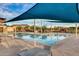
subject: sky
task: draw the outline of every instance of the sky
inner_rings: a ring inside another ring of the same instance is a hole
[[[18,16],[23,13],[29,9],[36,4],[34,3],[0,3],[0,17],[5,18],[7,19],[5,20],[9,20]]]
[[[25,12],[35,5],[35,3],[0,3],[0,17],[2,18],[6,18],[6,21],[14,18]],[[70,22],[70,24],[66,23],[55,23],[47,22],[45,21],[47,20],[43,21],[43,25],[46,26],[50,27],[51,25],[54,26],[61,26],[65,27],[63,26],[67,27],[71,26],[75,26],[75,24],[71,24]],[[8,25],[19,24],[26,24],[33,25],[33,19],[29,20],[26,20],[13,22],[7,23]],[[36,25],[40,26],[41,22],[40,24],[40,19],[36,19],[37,21],[36,20]],[[44,20],[44,19],[43,18],[43,20]]]
[[[36,22],[35,20],[36,25],[35,23],[36,26],[41,26],[41,20],[42,20],[42,26],[52,27],[51,26],[53,27],[55,26],[68,27],[75,27],[75,23],[57,23],[47,22],[47,20],[43,19],[36,19],[35,18]],[[23,24],[34,25],[34,19],[32,19],[28,19],[30,20],[25,20],[12,22],[7,23],[7,25],[18,24]],[[79,27],[79,24],[78,25]]]

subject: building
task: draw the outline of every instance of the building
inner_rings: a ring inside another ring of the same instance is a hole
[[[24,24],[16,24],[12,26],[15,28],[16,28],[16,32],[24,32],[29,29],[30,29],[29,26],[30,25]]]
[[[6,19],[4,18],[0,18],[0,32],[4,32],[4,31],[6,27],[4,23]]]
[[[14,32],[15,31],[15,27],[11,26],[6,26],[5,31],[6,32]]]
[[[0,23],[4,23],[6,19],[4,18],[0,18]]]

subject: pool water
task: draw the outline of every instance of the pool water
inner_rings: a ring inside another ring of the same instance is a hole
[[[41,35],[28,34],[24,35],[18,35],[15,37],[20,38],[27,41],[35,41],[45,45],[49,45],[49,46],[54,44],[59,41],[65,39],[65,37],[63,36],[57,36],[59,35],[53,36]]]

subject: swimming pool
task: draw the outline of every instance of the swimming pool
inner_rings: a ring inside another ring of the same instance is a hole
[[[20,34],[15,36],[18,38],[20,38],[26,41],[35,41],[45,45],[49,45],[49,46],[54,44],[59,41],[65,39],[65,36],[61,36],[55,35],[57,36],[51,35],[53,36],[42,35],[30,34],[26,34],[22,35]]]

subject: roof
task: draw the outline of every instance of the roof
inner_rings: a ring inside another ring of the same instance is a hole
[[[26,12],[15,18],[8,21],[6,22],[9,22],[21,20],[23,20],[27,19],[25,20],[30,19],[45,19],[50,20],[48,19],[55,20],[61,20],[58,22],[67,22],[72,23],[79,22],[79,17],[78,4],[76,3],[38,3]]]
[[[5,18],[0,18],[0,20],[5,20]]]
[[[12,26],[30,26],[27,24],[15,24]]]
[[[4,18],[0,18],[0,23],[4,23],[6,19]]]

